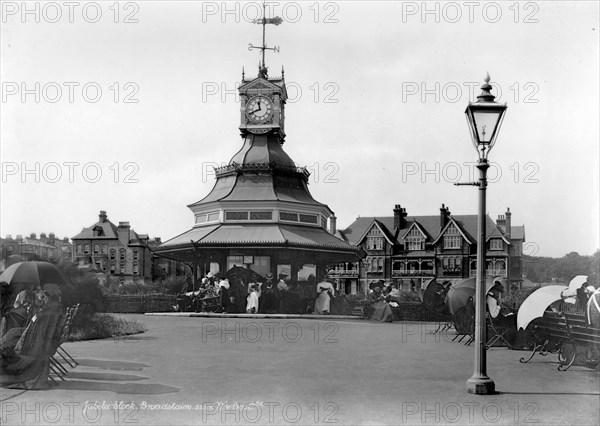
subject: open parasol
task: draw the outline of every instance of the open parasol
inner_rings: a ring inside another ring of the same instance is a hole
[[[31,285],[42,285],[52,283],[64,286],[67,282],[56,266],[52,263],[39,261],[27,261],[16,263],[8,267],[0,276],[0,283],[5,283],[12,286],[20,284]]]
[[[521,328],[526,329],[530,322],[537,318],[542,317],[548,306],[556,301],[561,300],[561,294],[566,287],[559,285],[551,285],[540,288],[527,297],[520,307],[517,316],[517,329],[520,330]]]
[[[476,288],[476,280],[475,276],[470,278],[467,278],[455,283],[449,288],[445,301],[447,311],[454,315],[458,310],[466,305],[467,300],[471,297],[475,298]],[[486,278],[485,285],[485,291],[486,295],[497,283],[500,283],[499,279],[495,278]]]

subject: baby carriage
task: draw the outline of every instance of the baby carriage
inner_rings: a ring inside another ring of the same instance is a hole
[[[221,295],[219,290],[214,288],[208,288],[202,296],[197,298],[197,303],[198,303],[196,312],[211,312],[218,313],[222,311]]]

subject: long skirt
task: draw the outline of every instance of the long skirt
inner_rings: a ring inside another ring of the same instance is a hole
[[[320,293],[315,302],[315,313],[318,314],[328,314],[330,311],[330,297],[328,293],[329,292],[324,291]]]
[[[259,307],[259,297],[257,292],[253,291],[251,291],[247,298],[247,302],[246,311],[250,313],[258,313]]]
[[[393,313],[391,308],[388,303],[384,302],[377,302],[372,305],[374,309],[370,319],[385,322],[393,322]]]

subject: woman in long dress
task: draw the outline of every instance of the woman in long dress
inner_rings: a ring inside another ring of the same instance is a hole
[[[335,291],[333,285],[329,282],[323,281],[317,284],[316,290],[318,294],[317,298],[315,302],[315,313],[322,315],[328,315],[330,312],[330,307],[331,297],[334,297],[334,293]]]
[[[261,291],[260,286],[263,283],[250,283],[248,287],[248,291],[246,311],[248,313],[258,313],[259,309],[259,299]]]

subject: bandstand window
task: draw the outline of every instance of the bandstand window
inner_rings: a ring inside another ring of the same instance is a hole
[[[250,214],[250,220],[272,220],[272,212],[270,211],[251,211]]]
[[[213,274],[213,275],[220,272],[220,270],[219,263],[215,262],[211,262],[209,268],[209,272]]]
[[[225,219],[228,220],[248,220],[248,213],[250,212],[244,211],[226,211],[225,214]]]
[[[298,222],[298,215],[297,213],[283,212],[283,211],[279,213],[280,220]]]
[[[270,270],[270,256],[253,256],[253,263],[249,265],[250,269],[255,272],[264,277]]]
[[[240,267],[244,267],[244,256],[242,255],[235,255],[233,256],[228,256],[227,259],[227,270],[229,270],[234,267],[236,266]]]
[[[278,280],[280,274],[284,274],[291,278],[291,265],[287,264],[279,264],[281,265],[277,265],[277,273],[276,280]]]
[[[299,214],[299,221],[305,223],[317,224],[318,222],[318,217],[315,215]]]
[[[196,216],[196,223],[202,223],[215,222],[219,220],[219,213],[220,212],[216,211],[214,212],[202,213]]]
[[[298,281],[308,281],[308,276],[313,275],[316,279],[316,265],[312,264],[306,264],[304,265],[303,265],[299,268],[297,277]],[[336,265],[337,268],[340,265]]]

